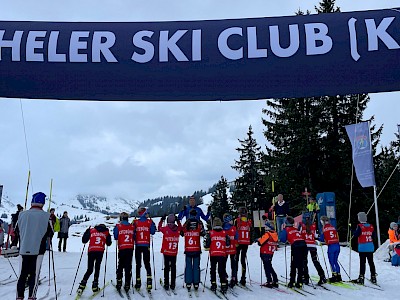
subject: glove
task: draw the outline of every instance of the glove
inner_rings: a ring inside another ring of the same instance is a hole
[[[166,219],[166,215],[165,215],[161,217],[161,221],[164,222]]]
[[[175,222],[177,222],[179,220],[177,215],[176,217],[175,215]]]
[[[211,211],[211,206],[209,205],[207,209],[207,212],[210,213]]]

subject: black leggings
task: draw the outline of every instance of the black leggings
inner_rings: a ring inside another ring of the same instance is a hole
[[[116,273],[117,277],[117,279],[122,279],[123,275],[123,271],[125,271],[125,286],[129,286],[132,276],[132,265],[133,253],[133,249],[123,249],[118,251],[118,265]]]
[[[366,265],[366,260],[368,260],[369,268],[370,266],[370,271],[371,275],[375,275],[376,273],[375,265],[373,259],[373,252],[359,252],[360,264],[360,275],[365,275]]]
[[[219,274],[221,284],[226,283],[227,283],[226,270],[225,266],[226,260],[226,258],[222,256],[211,256],[210,259],[211,266],[210,275],[211,279],[211,283],[216,283],[216,276],[217,264],[218,266],[218,276]]]
[[[176,279],[176,261],[177,257],[175,256],[164,255],[164,285],[169,286],[173,289],[175,289]],[[169,272],[171,272],[171,279],[169,282]]]
[[[91,251],[93,252],[88,252],[88,265],[86,273],[84,274],[83,281],[86,283],[89,278],[93,272],[93,267],[94,269],[94,279],[93,281],[98,283],[99,276],[100,272],[100,268],[104,252],[100,251]]]
[[[136,271],[136,279],[141,278],[140,274],[141,268],[141,264],[142,256],[143,254],[143,260],[145,268],[146,268],[147,276],[151,276],[150,256],[150,248],[146,246],[137,246],[135,250]]]
[[[242,268],[241,278],[244,279],[246,278],[246,259],[247,255],[248,245],[239,244],[237,248],[236,259],[236,272],[238,272],[238,268],[239,258],[240,256],[240,260]]]

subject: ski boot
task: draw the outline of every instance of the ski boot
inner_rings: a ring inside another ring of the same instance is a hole
[[[228,286],[227,282],[223,282],[222,284],[221,282],[221,291],[224,295],[228,290]]]
[[[173,292],[175,289],[175,284],[170,283],[172,284],[170,284],[170,288]]]
[[[320,285],[327,283],[327,280],[325,276],[324,275],[320,275],[320,278],[317,284]]]
[[[152,278],[151,276],[147,276],[147,284],[146,288],[148,291],[152,289]]]
[[[371,283],[376,284],[377,284],[376,274],[372,275],[371,276]]]
[[[35,297],[29,297],[28,300],[37,300],[37,298]]]
[[[240,280],[240,284],[243,286],[246,286],[246,277],[242,277]]]
[[[122,284],[122,279],[117,279],[116,284],[116,288],[118,292],[121,290]]]
[[[141,278],[136,278],[136,282],[135,286],[134,286],[136,290],[140,290],[141,286]]]
[[[351,282],[362,285],[364,285],[364,275],[359,275],[359,277],[357,279],[351,280]]]
[[[98,285],[98,281],[96,280],[95,279],[92,283],[92,292],[95,293],[99,292],[100,290],[99,286]]]
[[[277,280],[273,282],[272,283],[272,288],[279,288],[278,280]]]
[[[211,289],[210,287],[211,291],[216,292],[217,288],[217,286],[216,282],[212,282],[211,285]]]
[[[336,282],[342,282],[342,278],[340,273],[337,273],[336,278]]]
[[[302,280],[303,284],[308,285],[309,285],[310,281],[310,279],[308,275],[305,275]]]
[[[79,285],[78,290],[77,288],[77,293],[78,295],[82,295],[83,292],[86,287],[86,285],[87,281],[84,280],[83,279]]]
[[[169,286],[166,282],[163,286],[164,290],[168,291],[170,287]]]
[[[229,287],[233,288],[238,283],[236,278],[234,277],[232,277],[229,284]]]
[[[194,284],[194,290],[197,291],[198,291],[199,287],[199,284]]]
[[[301,282],[296,282],[295,286],[296,288],[301,289],[303,287],[303,283]]]
[[[328,279],[329,283],[333,283],[338,282],[337,279],[337,273],[334,273],[333,271],[332,276],[332,277]]]
[[[124,289],[127,294],[129,293],[130,288],[130,284],[128,283],[129,284],[125,284]]]
[[[295,281],[293,280],[294,281],[290,280],[287,286],[289,287],[287,288],[294,288],[295,286]]]
[[[273,288],[272,283],[273,282],[267,282],[261,285],[264,287],[269,288]]]
[[[191,290],[191,284],[186,284],[186,287],[189,293]]]

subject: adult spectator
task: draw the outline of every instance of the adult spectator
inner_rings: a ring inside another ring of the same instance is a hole
[[[69,217],[67,211],[64,211],[63,215],[60,219],[59,221],[60,225],[60,230],[58,233],[58,237],[59,241],[58,246],[58,251],[61,252],[61,247],[63,243],[63,252],[66,252],[67,243],[69,228],[71,226],[71,222]],[[64,243],[61,242],[65,241],[64,242]]]
[[[0,255],[1,253],[1,249],[3,248],[4,242],[4,229],[3,225],[4,223],[2,219],[0,219]]]
[[[277,197],[277,203],[271,206],[272,210],[275,212],[277,228],[278,237],[279,236],[282,229],[282,225],[286,222],[286,218],[289,214],[289,206],[287,202],[283,200],[283,196],[284,195],[280,194]]]
[[[311,213],[312,213],[312,218],[311,220],[313,224],[315,220],[318,220],[318,215],[320,211],[320,208],[314,197],[309,197],[309,204],[307,206],[307,211]]]
[[[20,238],[20,248],[19,252],[21,256],[21,264],[20,273],[17,285],[17,300],[24,299],[25,285],[27,282],[29,290],[29,299],[36,299],[36,294],[38,286],[38,280],[40,273],[41,266],[44,254],[46,250],[46,240],[54,235],[52,227],[49,221],[50,216],[48,212],[43,211],[46,195],[41,192],[33,194],[32,198],[31,207],[29,210],[20,213],[16,229]]]
[[[17,247],[19,238],[18,233],[15,232],[15,230],[18,220],[20,212],[21,212],[23,211],[23,207],[19,204],[17,204],[17,212],[11,215],[11,223],[12,227],[10,230],[11,242],[11,246],[9,247]]]
[[[190,212],[192,209],[196,210],[196,219],[199,220],[200,220],[201,217],[204,221],[208,222],[206,221],[210,218],[211,212],[211,206],[208,206],[207,213],[205,216],[201,208],[196,205],[196,201],[194,196],[190,196],[189,202],[189,206],[184,206],[182,211],[180,212],[178,216],[178,220],[181,221],[185,216],[186,220],[190,219]]]

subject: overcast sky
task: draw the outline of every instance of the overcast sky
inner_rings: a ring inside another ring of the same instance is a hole
[[[230,168],[239,155],[235,149],[239,146],[238,139],[244,139],[250,124],[253,128],[257,142],[264,147],[266,143],[262,133],[261,111],[266,101],[206,102],[165,103],[60,101],[52,100],[22,100],[32,177],[32,183],[29,193],[40,191],[49,192],[50,179],[54,178],[53,193],[55,200],[67,199],[78,193],[92,193],[109,196],[121,196],[136,200],[167,195],[188,195],[198,189],[207,189],[223,175],[229,180],[233,180],[238,174]],[[123,21],[127,22],[144,21],[210,20],[215,19],[265,17],[293,15],[297,9],[314,11],[314,7],[319,1],[280,0],[255,0],[247,1],[225,0],[146,1],[116,0],[111,1],[97,0],[39,1],[14,0],[1,3],[0,20],[25,21]],[[4,193],[16,202],[23,202],[29,166],[27,157],[22,120],[20,100],[0,98],[0,184],[4,184]],[[375,114],[376,124],[384,124],[382,144],[386,145],[395,138],[396,124],[400,122],[399,92],[390,93],[370,94],[371,100],[365,118]],[[394,8],[397,1],[356,1],[345,0],[336,2],[342,11]]]

